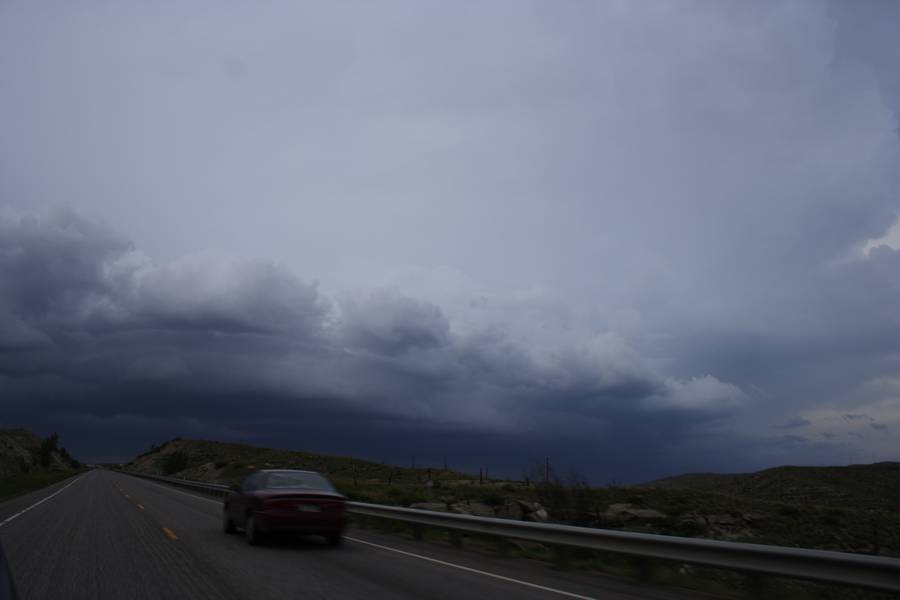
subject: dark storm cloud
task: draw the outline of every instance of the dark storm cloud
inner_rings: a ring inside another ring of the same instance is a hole
[[[349,346],[370,350],[376,354],[391,355],[403,354],[416,350],[436,349],[449,344],[449,322],[438,307],[400,296],[382,293],[365,299],[348,298],[342,305],[340,334]]]
[[[808,438],[803,436],[795,435],[786,435],[781,438],[784,442],[793,443],[799,443],[803,444],[809,442]]]
[[[801,428],[810,425],[811,421],[808,420],[801,417],[795,417],[777,426],[778,428],[785,429]]]
[[[121,236],[68,210],[41,217],[8,218],[0,223],[0,298],[4,351],[0,356],[6,419],[34,420],[39,413],[73,427],[158,431],[176,429],[200,435],[233,437],[275,423],[307,431],[313,423],[347,433],[372,420],[387,430],[490,433],[524,439],[528,432],[563,433],[586,439],[685,432],[694,424],[723,416],[743,401],[743,392],[710,376],[681,381],[662,376],[618,339],[601,336],[581,345],[534,350],[497,331],[454,332],[452,321],[439,307],[388,291],[331,300],[284,269],[267,263],[233,263],[210,257],[188,258],[160,266],[148,260]]]

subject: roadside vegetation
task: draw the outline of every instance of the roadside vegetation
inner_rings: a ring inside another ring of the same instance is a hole
[[[0,502],[43,488],[73,476],[87,469],[79,469],[70,471],[34,472],[0,480]]]
[[[84,467],[63,448],[59,444],[59,436],[55,433],[43,439],[32,432],[24,429],[0,429],[0,501],[4,500],[48,486],[83,471]]]
[[[621,530],[900,557],[900,496],[882,492],[900,488],[900,463],[826,468],[785,467],[742,476],[683,476],[637,486],[591,486],[576,475],[560,478],[541,465],[531,465],[519,480],[497,480],[447,469],[398,467],[365,460],[217,442],[176,439],[153,448],[123,467],[127,470],[232,485],[256,468],[297,468],[323,472],[352,500],[467,514]],[[572,551],[560,556],[556,549],[529,542],[508,541],[499,547],[496,540],[465,535],[453,539],[445,530],[427,530],[424,537],[438,543],[458,543],[479,551],[497,552],[625,577],[644,579],[729,597],[742,594],[760,583],[739,574],[687,565],[637,561],[621,556]],[[766,580],[766,598],[881,599],[884,595],[799,582]],[[404,535],[411,535],[401,524],[371,520],[369,526]]]
[[[224,484],[235,484],[256,468],[293,468],[315,470],[326,474],[347,497],[359,501],[471,514],[681,536],[707,538],[900,557],[900,495],[869,490],[862,481],[888,489],[900,488],[900,464],[892,463],[823,469],[794,467],[773,469],[745,476],[754,483],[738,488],[723,485],[724,492],[715,491],[714,477],[732,480],[735,476],[685,476],[637,486],[591,486],[576,475],[560,478],[533,465],[520,480],[494,480],[447,469],[398,467],[360,459],[208,441],[176,439],[151,449],[125,465],[125,469]],[[859,492],[825,493],[826,485],[840,491],[842,477],[858,483],[846,487]]]

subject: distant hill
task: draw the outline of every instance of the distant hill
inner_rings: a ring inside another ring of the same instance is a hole
[[[58,446],[58,437],[55,433],[47,438],[42,438],[29,430],[21,429],[0,429],[0,480],[8,479],[24,474],[58,471],[69,471],[79,468],[80,464],[63,448]]]
[[[265,448],[244,444],[200,440],[176,439],[154,447],[125,465],[124,469],[143,473],[172,475],[200,481],[229,484],[237,483],[253,469],[272,468],[290,468],[312,470],[324,473],[337,482],[356,482],[360,484],[390,481],[397,484],[454,479],[470,479],[469,475],[447,470],[422,468],[414,469],[393,466],[362,459],[296,451]]]
[[[900,511],[900,462],[882,462],[873,464],[830,467],[812,467],[784,466],[746,474],[687,474],[657,480],[640,486],[646,488],[711,492],[742,498],[803,505],[813,505],[845,508]]]

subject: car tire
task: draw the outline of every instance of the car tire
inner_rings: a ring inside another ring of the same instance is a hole
[[[333,533],[325,536],[327,544],[332,547],[338,547],[342,545],[343,537],[343,533]]]
[[[228,514],[227,507],[223,511],[223,529],[226,534],[232,534],[236,532],[236,528],[234,523]]]
[[[245,533],[247,541],[250,545],[260,545],[263,540],[262,534],[258,529],[255,516],[252,513],[247,516],[245,527]]]

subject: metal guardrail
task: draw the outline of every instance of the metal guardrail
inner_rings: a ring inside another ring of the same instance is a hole
[[[188,480],[172,477],[157,475],[152,475],[121,470],[116,471],[118,472],[137,477],[160,481],[174,485],[187,488],[217,496],[225,497],[232,492],[232,488],[226,485],[208,483]]]
[[[900,559],[828,551],[619,531],[474,516],[354,502],[349,502],[350,512],[357,516],[400,521],[419,526],[435,527],[497,537],[526,540],[561,547],[571,547],[700,565],[754,574],[775,576],[854,586],[900,593]],[[228,486],[122,471],[131,475],[156,480],[218,496],[225,496],[231,491]]]

